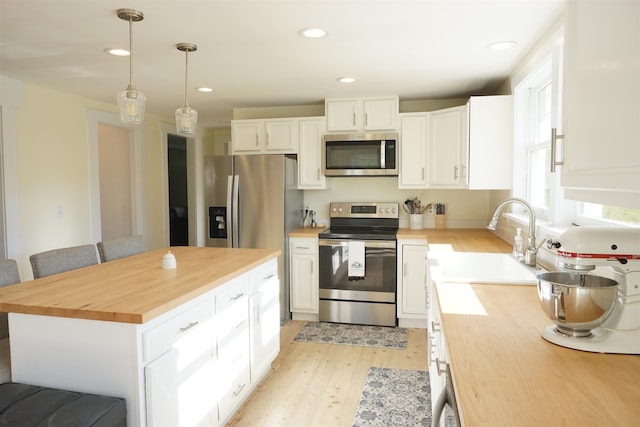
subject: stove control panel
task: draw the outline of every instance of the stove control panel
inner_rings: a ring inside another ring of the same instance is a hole
[[[375,202],[332,202],[330,205],[330,218],[388,218],[397,219],[399,215],[399,203]]]

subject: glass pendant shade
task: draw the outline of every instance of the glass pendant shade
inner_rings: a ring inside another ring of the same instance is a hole
[[[175,113],[176,123],[176,128],[178,133],[183,134],[187,134],[191,135],[195,134],[197,123],[198,114],[197,111],[187,106],[176,109]]]
[[[133,89],[129,88],[118,93],[117,97],[117,101],[120,112],[120,118],[123,123],[136,124],[141,124],[144,120],[145,104],[146,98],[143,94]]]
[[[128,124],[139,124],[143,122],[144,117],[146,97],[141,93],[136,90],[133,84],[133,51],[132,46],[133,42],[132,29],[132,23],[141,21],[144,17],[142,12],[132,9],[117,9],[117,16],[121,19],[129,22],[129,84],[126,90],[119,92],[117,96],[117,100],[121,121]]]
[[[178,134],[194,135],[196,131],[198,115],[197,111],[189,107],[187,96],[188,68],[188,54],[197,50],[197,45],[190,43],[180,43],[175,46],[180,51],[185,52],[185,69],[184,92],[184,102],[183,106],[177,109],[175,113],[176,123],[176,130]]]

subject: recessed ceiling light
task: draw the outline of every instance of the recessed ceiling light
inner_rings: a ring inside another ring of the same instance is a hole
[[[129,51],[125,49],[119,48],[105,48],[104,51],[109,54],[111,55],[118,56],[129,56]]]
[[[195,89],[199,92],[205,93],[209,93],[213,91],[213,89],[208,87],[199,87]]]
[[[328,35],[327,31],[321,28],[315,27],[309,27],[307,28],[302,29],[297,33],[301,36],[307,38],[322,38]]]
[[[488,47],[489,49],[498,51],[499,50],[504,50],[509,49],[517,45],[517,42],[513,41],[501,41],[490,44]]]
[[[345,76],[346,77],[340,77],[336,80],[340,83],[348,84],[351,83],[353,83],[357,80],[353,77],[349,77]]]

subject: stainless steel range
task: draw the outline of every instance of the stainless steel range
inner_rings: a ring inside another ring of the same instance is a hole
[[[395,326],[397,322],[396,314],[397,264],[396,234],[398,229],[399,203],[355,203],[341,202],[330,204],[330,228],[319,234],[319,270],[320,321],[388,326]]]

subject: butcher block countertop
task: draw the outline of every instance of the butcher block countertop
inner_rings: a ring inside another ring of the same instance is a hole
[[[141,254],[1,288],[0,293],[0,311],[8,312],[142,324],[205,293],[278,256],[280,250],[258,249],[238,249],[191,247],[172,247],[145,252]],[[172,270],[162,270],[162,258],[169,250],[176,256],[177,268]]]
[[[487,229],[430,229],[414,230],[402,228],[397,231],[397,239],[426,239],[429,245],[451,245],[453,250],[467,252],[502,252],[506,253],[511,252],[512,246]],[[429,249],[438,249],[436,247]]]
[[[305,228],[300,228],[293,231],[289,232],[289,237],[300,238],[317,238],[319,233],[327,229],[326,227],[303,227]]]
[[[455,393],[462,425],[472,426],[637,426],[640,418],[640,356],[592,353],[565,348],[548,342],[541,337],[540,332],[551,323],[539,307],[536,286],[450,283],[436,283],[436,290],[442,313],[442,327],[448,348]]]

